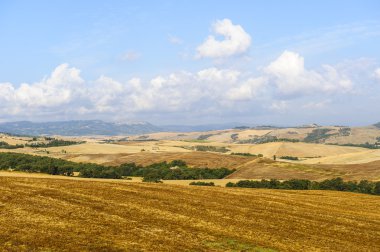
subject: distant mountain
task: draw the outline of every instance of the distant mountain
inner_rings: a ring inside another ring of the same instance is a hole
[[[164,125],[159,127],[164,131],[179,132],[192,132],[196,131],[199,132],[206,131],[219,130],[230,129],[244,125],[240,123],[225,123],[223,124],[216,124],[196,125]]]
[[[97,135],[106,135],[110,136],[117,135],[124,135],[143,134],[161,131],[162,130],[158,127],[146,122],[132,123],[118,123],[106,122],[99,120],[79,120],[75,121],[45,122],[36,122],[24,121],[14,122],[0,123],[0,132],[22,135],[51,135],[74,136]]]
[[[373,125],[376,126],[374,127],[380,128],[380,122]]]

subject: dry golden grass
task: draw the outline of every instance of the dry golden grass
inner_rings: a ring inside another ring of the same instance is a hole
[[[274,162],[269,159],[260,159],[251,157],[205,152],[192,152],[178,153],[174,152],[154,153],[143,152],[145,153],[123,154],[107,155],[103,154],[85,155],[74,155],[66,156],[66,158],[73,161],[90,162],[95,162],[107,165],[118,165],[133,162],[144,166],[159,162],[177,160],[184,160],[190,167],[204,167],[215,168],[226,167],[232,169],[234,168],[238,170],[229,176],[230,179],[291,179],[296,178],[301,179],[320,180],[341,177],[346,180],[360,180],[364,179],[371,180],[380,180],[380,161],[361,164],[336,164],[332,165],[322,164],[304,164],[301,162]]]
[[[54,175],[39,173],[32,173],[13,171],[0,171],[0,177],[5,177],[28,178],[42,178],[59,179],[68,180],[91,181],[98,181],[103,182],[105,181],[115,183],[133,183],[142,182],[143,177],[128,177],[128,179],[113,179],[91,178],[84,178],[76,176],[70,177],[72,176]],[[189,186],[190,183],[199,181],[208,182],[213,182],[217,186],[221,186],[223,187],[229,182],[237,183],[240,179],[203,179],[201,180],[162,180],[162,183],[176,185],[182,185]]]
[[[293,178],[319,180],[330,178],[341,177],[347,180],[380,180],[380,150],[374,150],[361,148],[318,144],[279,142],[253,145],[249,144],[235,144],[222,142],[223,138],[233,132],[246,133],[246,137],[267,133],[268,130],[226,130],[222,131],[212,131],[211,139],[216,140],[211,142],[185,141],[170,140],[130,142],[123,142],[116,144],[100,143],[101,138],[90,138],[80,139],[88,142],[84,144],[47,148],[26,148],[10,150],[0,148],[0,152],[14,152],[62,158],[77,162],[87,162],[108,165],[118,165],[133,162],[144,166],[159,162],[180,159],[186,161],[191,167],[204,167],[215,168],[224,167],[232,169],[238,169],[238,171],[230,176],[231,179],[269,179],[273,178],[282,179],[289,179]],[[229,152],[224,154],[218,153],[190,151],[195,145],[201,145],[225,147],[234,152],[257,154],[261,153],[268,158],[284,156],[293,156],[300,157],[301,161],[293,162],[259,162],[255,158],[231,155]],[[313,129],[282,129],[275,131],[281,135],[297,131],[300,135]],[[28,138],[21,138],[2,135],[0,139],[12,143],[19,141],[27,142]],[[156,133],[155,136],[175,138],[182,134],[166,133]],[[201,134],[201,132],[192,132],[180,137],[194,137]],[[364,134],[362,129],[353,129],[354,134]]]
[[[123,163],[127,163],[134,162],[140,165],[144,166],[159,162],[167,161],[168,162],[175,160],[182,160],[186,162],[190,167],[199,167],[218,168],[222,167],[231,168],[235,168],[250,161],[255,160],[255,157],[247,157],[232,155],[225,155],[216,153],[204,152],[166,152],[162,153],[139,153],[127,155],[121,155],[117,158],[114,159],[114,161],[105,163],[103,164],[112,165],[118,165]]]
[[[34,178],[20,178],[0,177],[0,250],[5,251],[273,251],[268,249],[283,251],[379,251],[380,221],[380,197],[350,193],[319,191],[293,191],[179,186],[160,184],[128,183],[117,183]]]
[[[346,144],[350,143],[355,144],[361,144],[366,142],[373,143],[376,141],[375,139],[380,136],[380,129],[373,126],[368,126],[370,127],[355,127],[351,128],[351,130],[350,135],[346,136],[334,136],[332,137],[325,142],[329,143],[333,143]]]
[[[331,153],[331,154],[324,157],[318,158],[307,159],[300,162],[307,164],[315,164],[319,163],[326,164],[361,164],[371,162],[378,160],[380,160],[380,149],[366,149],[362,148],[359,152],[336,154]]]
[[[346,180],[363,180],[380,181],[380,161],[361,164],[338,164],[334,165],[322,164],[304,164],[296,162],[277,162],[267,159],[258,159],[246,163],[240,166],[236,172],[228,176],[229,179],[269,179],[273,178],[280,179],[291,179],[295,178],[299,179],[320,180],[335,178],[340,177]]]
[[[147,153],[189,153],[194,146],[199,145],[203,145],[221,147],[225,147],[232,152],[236,152],[256,154],[262,154],[266,157],[270,158],[274,155],[279,156],[294,156],[304,158],[299,163],[318,164],[354,164],[365,163],[380,160],[380,150],[372,150],[363,148],[329,145],[319,144],[299,143],[279,142],[260,144],[238,144],[230,143],[232,133],[241,135],[244,138],[252,138],[252,136],[262,135],[271,131],[266,130],[238,130],[234,129],[230,130],[203,132],[175,133],[165,133],[165,132],[150,134],[148,137],[163,139],[159,141],[149,141],[121,142],[117,144],[99,142],[105,137],[93,138],[63,138],[69,140],[75,140],[86,141],[85,144],[58,147],[44,148],[26,148],[9,150],[0,148],[0,152],[14,152],[38,155],[47,155],[52,157],[65,158],[71,158],[75,156],[74,162],[93,162],[101,164],[113,162],[120,163],[119,157],[128,154],[138,154],[142,152]],[[5,141],[11,144],[25,144],[32,138],[7,136],[0,134],[0,141]],[[279,137],[283,137],[290,132],[297,132],[300,136],[313,129],[290,129],[279,129],[272,132],[277,132]],[[202,134],[212,134],[206,142],[192,141]],[[365,134],[362,128],[354,128],[352,131],[359,135],[358,139],[362,139]],[[372,138],[376,131],[380,134],[380,130],[376,129],[371,129],[372,134],[368,133]],[[188,139],[191,141],[179,141],[178,138]]]

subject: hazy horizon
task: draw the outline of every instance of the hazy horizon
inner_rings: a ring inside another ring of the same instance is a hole
[[[372,0],[360,1],[323,1],[303,3],[298,1],[196,1],[189,2],[167,1],[154,2],[148,1],[105,2],[99,1],[79,1],[50,2],[42,1],[1,1],[0,6],[0,28],[3,38],[0,44],[0,122],[29,121],[40,122],[78,120],[100,120],[114,122],[143,121],[158,125],[199,125],[236,123],[240,124],[290,126],[307,124],[361,126],[370,125],[380,121],[380,46],[380,2]]]
[[[148,123],[158,127],[173,127],[178,126],[189,127],[216,126],[221,127],[227,129],[228,126],[233,127],[245,126],[252,127],[270,126],[286,128],[307,126],[315,124],[321,126],[338,126],[357,127],[361,127],[372,126],[375,124],[380,123],[376,121],[372,123],[368,124],[355,124],[357,125],[349,124],[321,124],[314,122],[308,122],[301,124],[285,124],[265,123],[243,122],[238,122],[228,121],[217,123],[174,123],[168,124],[163,122],[159,123],[153,123],[149,121],[127,120],[128,121],[118,120],[113,120],[91,119],[74,119],[72,120],[39,120],[35,121],[31,120],[2,121],[0,121],[0,124],[7,123],[18,123],[22,122],[39,123],[48,123],[69,122],[84,121],[82,122],[98,121],[107,122],[105,123],[135,124]]]

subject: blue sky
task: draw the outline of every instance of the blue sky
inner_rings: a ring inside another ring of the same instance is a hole
[[[127,121],[144,120],[159,124],[201,124],[231,122],[289,125],[308,123],[362,125],[380,121],[380,1],[148,1],[0,1],[0,121],[29,120],[41,121],[79,119],[101,119],[113,121]]]

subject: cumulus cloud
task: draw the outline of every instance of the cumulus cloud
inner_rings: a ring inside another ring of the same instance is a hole
[[[351,91],[353,87],[352,81],[347,76],[340,72],[334,67],[330,65],[323,65],[320,71],[310,70],[306,69],[304,63],[304,58],[297,53],[289,51],[284,51],[278,58],[267,66],[264,71],[275,85],[279,93],[283,95],[291,95],[314,94],[317,92],[322,92],[331,93],[336,92],[343,93]]]
[[[208,68],[200,71],[197,73],[199,80],[204,81],[219,82],[223,82],[227,81],[229,83],[234,83],[238,80],[239,76],[241,73],[240,72],[236,70],[224,69],[220,69],[213,67],[212,68]]]
[[[228,57],[245,53],[249,48],[251,44],[251,38],[249,34],[239,25],[234,25],[231,20],[227,19],[218,20],[214,23],[212,28],[213,32],[217,35],[223,36],[223,40],[217,40],[214,35],[210,35],[202,44],[197,47],[197,57],[204,58],[221,58]]]
[[[109,77],[102,76],[96,80],[92,85],[91,89],[87,88],[86,93],[87,96],[91,101],[93,105],[93,110],[97,112],[116,112],[118,108],[113,105],[119,103],[121,98],[120,94],[124,92],[124,86],[120,82],[116,81]]]
[[[56,68],[48,78],[46,78],[39,82],[31,84],[23,83],[17,88],[13,85],[9,83],[0,84],[0,100],[7,101],[12,104],[13,107],[27,107],[31,108],[46,107],[53,107],[62,105],[70,102],[77,95],[80,88],[84,81],[80,76],[80,71],[75,68],[71,68],[66,64],[62,64]]]
[[[294,103],[301,109],[317,108],[321,110],[326,108],[334,98],[340,95],[353,95],[358,87],[350,77],[354,70],[346,71],[343,65],[339,66],[323,65],[317,69],[307,69],[303,57],[295,52],[285,51],[279,57],[255,74],[235,69],[211,67],[192,72],[186,71],[180,71],[163,75],[157,75],[152,78],[144,79],[137,76],[123,83],[107,76],[101,76],[95,80],[85,80],[81,77],[80,70],[67,64],[60,65],[54,69],[50,75],[35,83],[23,83],[16,85],[8,82],[0,83],[0,120],[7,118],[23,118],[28,117],[50,119],[45,115],[60,117],[66,114],[73,118],[83,118],[86,114],[93,118],[114,118],[118,116],[124,117],[143,114],[148,115],[168,115],[172,113],[189,116],[204,115],[208,113],[223,115],[241,113],[251,113],[251,111],[269,111],[273,113],[287,111]],[[368,79],[373,77],[373,72],[368,72]],[[359,72],[363,77],[365,72]],[[356,79],[357,73],[353,73]],[[375,75],[379,72],[377,68]]]
[[[263,92],[267,83],[267,78],[263,77],[258,77],[260,78],[253,78],[249,79],[242,84],[242,85],[235,87],[232,88],[227,91],[226,98],[232,101],[245,101],[250,100],[256,97],[261,92]]]

